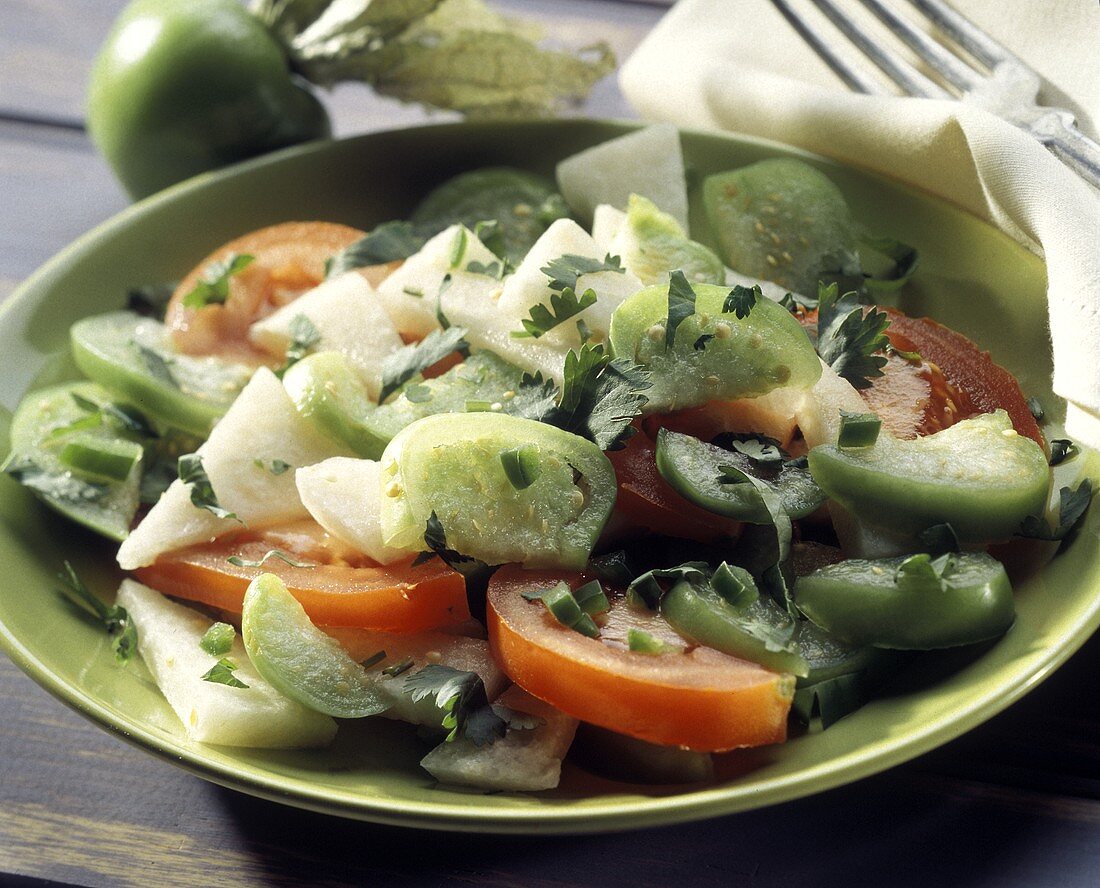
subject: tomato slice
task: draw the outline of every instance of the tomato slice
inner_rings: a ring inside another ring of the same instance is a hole
[[[626,643],[627,630],[633,626],[682,646],[687,644],[659,616],[635,609],[618,596],[601,627],[601,637],[595,640],[558,623],[540,602],[523,599],[521,592],[551,587],[563,578],[576,588],[581,577],[546,571],[525,571],[513,564],[500,568],[489,584],[487,611],[489,642],[495,659],[514,682],[528,692],[578,719],[651,742],[709,752],[781,742],[786,738],[787,717],[794,690],[794,677],[773,672],[760,666],[704,647],[687,645],[682,651],[654,655],[630,651]]]
[[[954,405],[948,404],[933,388],[933,403],[943,404],[939,409],[953,417],[953,422],[981,413],[991,413],[998,409],[1006,410],[1017,432],[1033,439],[1046,451],[1046,442],[1029,408],[1018,383],[1010,372],[993,362],[988,351],[983,351],[967,337],[928,318],[912,318],[894,309],[886,308],[891,321],[886,333],[895,347],[918,351],[925,362],[932,365],[946,383],[942,391],[953,395]]]
[[[662,535],[705,542],[714,542],[738,538],[741,531],[741,522],[715,515],[691,503],[675,491],[660,474],[656,466],[654,441],[644,432],[639,432],[629,439],[624,449],[606,453],[615,471],[618,487],[615,511],[620,520],[611,524],[624,524],[633,528],[643,528]]]
[[[364,232],[345,225],[323,222],[288,222],[251,232],[223,245],[202,260],[178,285],[168,305],[165,319],[177,348],[184,353],[198,355],[216,354],[259,363],[271,359],[249,342],[248,332],[250,325],[323,281],[325,262],[335,254],[363,236]],[[183,301],[212,263],[224,261],[231,254],[254,256],[253,262],[230,279],[228,300],[223,304],[211,304],[198,309],[184,306]],[[365,272],[371,283],[381,282],[389,266],[378,266]]]
[[[247,585],[260,573],[277,574],[317,625],[353,627],[407,633],[462,624],[470,619],[464,578],[436,558],[414,567],[410,560],[382,566],[333,542],[316,524],[303,523],[244,534],[164,555],[152,565],[135,571],[138,580],[165,594],[240,614]],[[316,565],[298,568],[272,556],[260,567],[239,567],[226,560],[232,555],[247,561],[259,561],[271,549],[279,549],[297,561]]]

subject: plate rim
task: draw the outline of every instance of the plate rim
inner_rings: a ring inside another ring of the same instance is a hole
[[[234,769],[203,754],[200,744],[188,744],[155,734],[142,723],[106,706],[78,686],[59,677],[0,620],[0,647],[26,675],[62,702],[110,734],[213,783],[254,796],[308,810],[393,826],[507,834],[548,834],[604,832],[683,822],[753,809],[816,794],[880,773],[955,739],[1017,702],[1070,658],[1100,626],[1100,599],[1098,595],[1081,614],[1071,631],[1008,684],[999,684],[970,700],[961,715],[944,715],[927,721],[919,731],[883,739],[794,773],[765,780],[750,793],[736,793],[736,784],[650,797],[588,801],[579,807],[566,802],[554,807],[467,809],[425,801],[402,801],[310,784],[301,778],[267,773],[252,763]],[[344,144],[412,131],[493,130],[500,122],[449,122],[377,130],[344,138],[308,142],[193,177],[124,208],[69,243],[28,276],[0,305],[0,328],[29,301],[40,282],[130,219],[216,181]],[[695,137],[750,144],[847,168],[928,195],[926,191],[901,179],[813,153],[784,143],[743,134],[679,127],[680,132]],[[507,122],[508,127],[603,126],[626,132],[645,126],[647,122],[624,119],[578,118],[564,120]],[[1001,236],[1009,237],[986,220],[940,195],[931,197],[967,214]]]

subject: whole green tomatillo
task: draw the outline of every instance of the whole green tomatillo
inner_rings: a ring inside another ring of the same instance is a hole
[[[284,48],[263,23],[235,0],[134,0],[115,23],[95,63],[90,82],[87,115],[90,135],[132,197],[139,198],[198,173],[289,145],[331,136],[331,126],[326,110],[301,79],[292,74]]]

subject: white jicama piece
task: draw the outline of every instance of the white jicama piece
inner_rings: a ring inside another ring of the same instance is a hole
[[[543,723],[531,729],[509,729],[504,737],[489,745],[479,746],[464,738],[441,744],[421,760],[421,766],[443,784],[472,786],[489,790],[518,791],[536,791],[555,788],[560,780],[562,761],[573,741],[578,721],[528,694],[517,686],[513,686],[501,696],[497,702],[514,710],[541,718]]]
[[[371,284],[358,271],[351,271],[321,284],[272,314],[252,325],[249,334],[251,340],[269,352],[283,356],[295,335],[295,319],[302,316],[308,319],[320,337],[313,347],[313,351],[335,351],[344,355],[360,374],[372,398],[377,399],[382,380],[382,366],[386,357],[402,348],[404,343]]]
[[[595,208],[591,233],[600,252],[606,253],[611,252],[614,239],[619,231],[626,221],[626,214],[623,210],[607,204],[601,204]]]
[[[445,276],[451,275],[450,287],[462,284],[479,284],[487,295],[500,283],[488,275],[476,274],[467,270],[471,262],[487,266],[501,262],[469,229],[461,225],[453,225],[431,239],[418,252],[411,256],[379,285],[378,292],[381,303],[397,330],[421,338],[440,326],[436,315],[438,298]]]
[[[408,557],[409,551],[388,546],[383,543],[380,521],[381,478],[379,462],[373,460],[333,457],[315,465],[297,469],[295,480],[302,503],[313,518],[335,538],[361,552],[380,564],[388,564]]]
[[[601,203],[624,209],[632,192],[648,198],[664,211],[674,216],[684,229],[688,231],[688,202],[682,150],[678,130],[673,124],[655,124],[635,132],[607,141],[567,158],[557,165],[557,180],[560,191],[568,204],[586,223],[592,220],[595,209]]]
[[[117,563],[127,571],[151,564],[159,555],[239,530],[243,523],[254,528],[309,516],[298,495],[293,472],[274,473],[270,467],[278,461],[294,467],[315,464],[331,456],[353,454],[330,439],[299,414],[279,380],[266,368],[259,368],[198,452],[220,507],[235,514],[236,518],[220,517],[192,502],[192,487],[177,479],[120,546]]]
[[[583,257],[601,263],[607,254],[601,253],[594,239],[573,220],[559,218],[538,239],[514,273],[505,282],[498,306],[502,320],[511,324],[511,332],[524,333],[523,319],[529,318],[532,307],[541,304],[549,308],[556,291],[551,289],[549,276],[543,269],[567,255]],[[582,320],[591,332],[593,341],[600,342],[607,338],[612,313],[622,301],[642,288],[642,282],[629,271],[598,271],[577,276],[574,291],[578,299],[590,288],[597,296],[595,303],[557,325],[538,338],[543,342],[559,349],[563,357],[570,348],[579,349],[582,343],[577,323]]]
[[[240,637],[235,637],[230,651],[225,655],[237,668],[231,674],[248,687],[242,688],[206,681],[202,677],[221,659],[205,652],[198,643],[212,624],[209,618],[192,609],[176,603],[148,587],[131,580],[124,580],[118,594],[118,604],[125,608],[137,631],[139,652],[163,695],[182,721],[190,739],[203,743],[260,748],[297,748],[326,746],[334,737],[338,726],[332,718],[306,708],[282,695],[260,676],[249,660]]]

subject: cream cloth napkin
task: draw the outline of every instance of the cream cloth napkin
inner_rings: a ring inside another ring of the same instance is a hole
[[[731,130],[787,143],[861,167],[903,178],[986,219],[1047,260],[1048,300],[1054,363],[1053,391],[1067,401],[1066,432],[1081,442],[1100,449],[1100,196],[1028,135],[972,104],[937,100],[875,97],[852,93],[807,46],[769,0],[680,0],[640,45],[620,71],[622,90],[641,116],[694,127]],[[961,11],[1044,75],[1043,99],[1072,107],[1088,132],[1100,117],[1100,8],[1088,0],[957,0]]]

